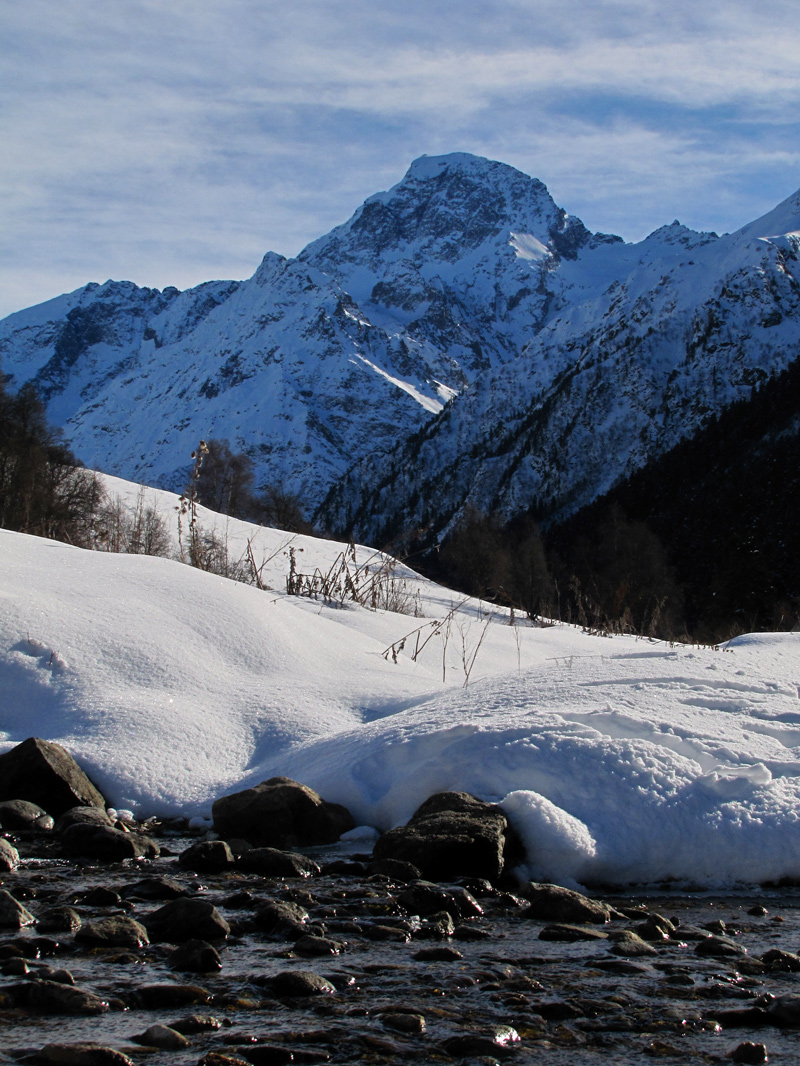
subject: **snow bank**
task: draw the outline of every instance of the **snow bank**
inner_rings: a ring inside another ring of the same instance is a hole
[[[454,595],[406,572],[419,617],[353,607],[335,608],[285,595],[281,588],[289,541],[318,565],[330,564],[342,546],[265,530],[257,534],[272,591],[263,592],[167,560],[95,553],[0,530],[0,751],[34,734],[65,744],[116,806],[148,814],[208,815],[214,797],[276,774],[289,774],[351,808],[358,822],[383,829],[402,823],[433,790],[459,788],[502,803],[527,845],[527,875],[567,883],[658,881],[669,877],[716,885],[800,875],[800,634],[747,636],[720,650],[657,645],[630,638],[594,638],[570,627],[511,627],[500,613],[491,622],[482,606],[466,602],[414,658],[414,629],[427,636],[457,602]],[[227,524],[233,546],[255,535],[251,526]],[[477,652],[468,688],[463,665]]]

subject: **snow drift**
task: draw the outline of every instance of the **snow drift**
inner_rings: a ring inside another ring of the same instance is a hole
[[[330,565],[342,545],[227,522],[230,549],[237,552],[251,538],[268,592],[201,572],[171,560],[93,552],[0,530],[0,751],[34,734],[67,746],[113,804],[146,815],[208,816],[214,797],[277,774],[293,776],[350,808],[359,823],[385,829],[406,820],[420,802],[437,789],[463,789],[502,804],[527,844],[527,875],[565,883],[650,882],[672,878],[712,885],[800,876],[800,634],[747,635],[719,649],[665,645],[632,638],[587,635],[572,627],[511,626],[507,615],[458,597],[400,568],[416,616],[353,606],[335,607],[285,594],[285,575],[290,545],[307,566]],[[421,653],[414,631],[431,636]]]

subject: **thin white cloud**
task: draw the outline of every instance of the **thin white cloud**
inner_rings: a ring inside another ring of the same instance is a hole
[[[704,228],[734,228],[767,209],[800,184],[797,111],[800,100],[800,31],[787,0],[708,0],[703,4],[654,0],[546,0],[383,0],[296,0],[291,6],[276,0],[130,0],[123,5],[100,0],[30,0],[7,9],[0,51],[0,241],[0,314],[91,280],[117,276],[159,286],[192,284],[213,276],[247,276],[270,247],[290,255],[351,213],[364,197],[399,180],[411,159],[423,152],[466,150],[502,159],[545,180],[562,206],[596,227],[637,238],[675,216]]]

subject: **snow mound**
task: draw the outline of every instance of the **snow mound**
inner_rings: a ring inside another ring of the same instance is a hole
[[[284,581],[289,545],[311,566],[330,566],[343,546],[230,522],[224,525],[232,549],[250,544],[263,563],[264,591],[192,569],[175,561],[92,552],[0,530],[0,751],[34,734],[66,745],[116,808],[141,814],[185,814],[203,825],[215,797],[280,773],[296,778],[350,808],[359,826],[385,829],[404,822],[433,791],[458,788],[503,805],[526,846],[525,874],[563,883],[689,881],[713,885],[800,877],[800,633],[740,637],[722,649],[670,646],[630,638],[589,636],[569,626],[510,626],[508,616],[458,597],[400,568],[413,594],[414,615],[288,597]],[[475,664],[468,677],[463,664],[475,652]],[[169,493],[155,497],[171,507]]]

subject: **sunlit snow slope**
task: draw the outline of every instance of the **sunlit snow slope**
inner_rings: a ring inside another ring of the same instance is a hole
[[[401,569],[397,574],[422,616],[325,604],[285,595],[288,547],[295,547],[304,568],[330,567],[342,546],[229,522],[227,532],[231,553],[244,550],[249,535],[268,591],[218,578],[170,560],[92,552],[0,530],[0,750],[34,734],[62,743],[78,758],[112,803],[141,813],[208,815],[214,797],[275,774],[291,775],[350,807],[358,822],[385,828],[407,819],[419,802],[438,789],[464,789],[503,804],[526,840],[530,875],[567,882],[650,881],[672,877],[712,883],[800,876],[800,634],[745,636],[718,650],[585,635],[572,627],[511,626],[507,615],[490,616],[476,602],[465,604],[413,662],[417,629],[425,637],[459,599]],[[152,496],[168,513],[175,499],[161,492]],[[475,654],[468,687],[464,669]]]

